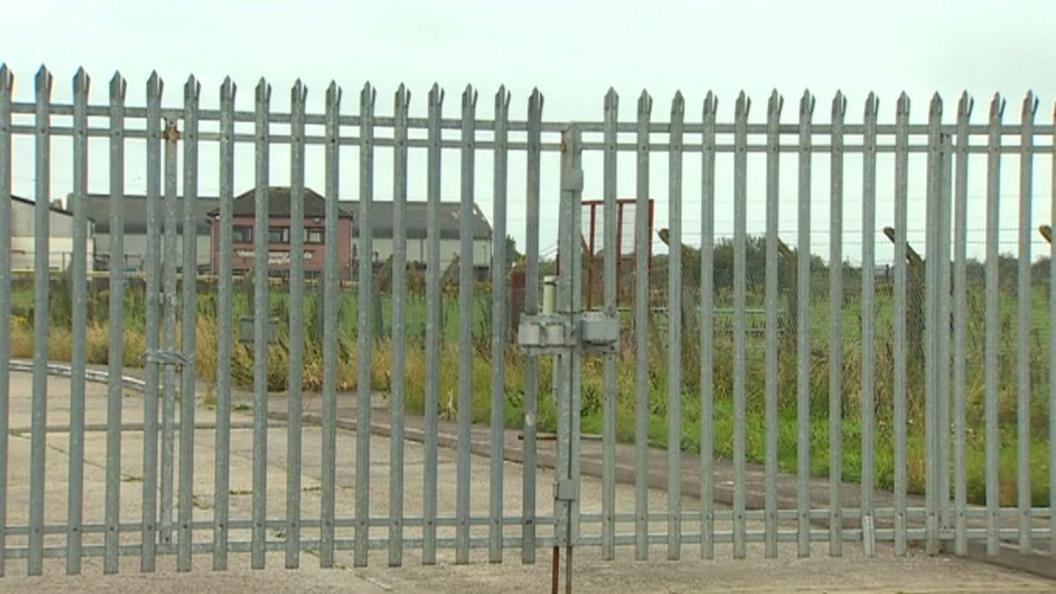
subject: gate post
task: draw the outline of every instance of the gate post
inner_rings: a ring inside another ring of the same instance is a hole
[[[580,226],[580,207],[583,183],[581,164],[582,143],[579,129],[572,125],[562,136],[562,159],[559,222],[559,255],[564,254],[567,265],[561,268],[551,298],[549,278],[544,294],[543,314],[523,316],[518,327],[518,344],[531,356],[550,355],[555,357],[554,390],[557,407],[557,457],[555,466],[554,507],[553,592],[557,591],[560,548],[566,547],[566,592],[571,592],[571,549],[579,537],[579,514],[578,499],[580,472],[579,453],[580,429],[581,363],[583,355],[589,353],[600,354],[613,353],[619,341],[619,322],[616,315],[602,312],[583,312],[582,307],[582,258],[578,257]]]
[[[579,368],[581,353],[577,344],[558,355],[555,391],[558,409],[557,430],[557,459],[554,490],[555,520],[555,559],[562,544],[566,549],[566,571],[565,582],[566,592],[571,592],[572,548],[578,535],[575,521],[578,517],[579,466],[578,462],[579,402]],[[561,146],[562,160],[560,179],[561,188],[559,214],[559,254],[565,254],[568,265],[561,268],[558,277],[556,307],[558,315],[574,315],[581,302],[580,277],[582,262],[577,253],[579,246],[577,241],[581,226],[578,221],[581,215],[579,206],[583,185],[583,173],[581,167],[581,132],[574,124],[563,133]]]

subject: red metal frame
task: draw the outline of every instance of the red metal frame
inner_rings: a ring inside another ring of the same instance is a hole
[[[598,245],[596,238],[599,216],[603,216],[604,208],[604,200],[593,199],[582,201],[582,208],[588,224],[588,237],[580,239],[584,251],[589,257],[588,264],[585,268],[586,282],[584,287],[586,307],[590,308],[603,303],[603,274],[602,261],[594,259],[598,249],[604,247]],[[617,306],[628,304],[633,300],[633,291],[631,287],[624,287],[624,278],[633,278],[635,262],[633,258],[625,260],[625,256],[633,255],[640,246],[634,245],[629,254],[624,254],[622,249],[624,245],[623,240],[624,212],[629,205],[633,209],[638,201],[634,198],[623,198],[616,201],[617,207],[616,216]],[[649,278],[651,278],[652,262],[652,238],[654,230],[654,200],[650,198],[648,202],[648,239],[645,248],[648,252]],[[629,271],[629,276],[624,274]]]

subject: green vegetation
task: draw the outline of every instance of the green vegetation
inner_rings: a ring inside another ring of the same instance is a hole
[[[455,417],[457,398],[457,360],[460,347],[473,349],[473,422],[488,422],[490,415],[490,293],[486,283],[477,286],[473,309],[472,344],[458,344],[458,307],[455,295],[445,295],[439,407],[444,418]],[[1048,362],[1048,275],[1034,273],[1030,312],[1031,450],[1030,470],[1034,505],[1047,505],[1048,497]],[[965,393],[967,414],[966,453],[969,500],[980,504],[984,501],[984,315],[982,278],[974,267],[969,275]],[[999,320],[1000,489],[1002,504],[1014,504],[1016,496],[1016,287],[1003,260]],[[861,325],[860,276],[856,269],[844,267],[845,298],[841,310],[843,325],[843,477],[852,481],[861,478]],[[819,476],[828,474],[828,333],[829,329],[828,272],[820,263],[815,268],[811,298],[811,471]],[[880,279],[876,290],[876,481],[879,487],[893,487],[893,406],[892,300],[890,283]],[[714,440],[717,456],[732,457],[732,339],[728,314],[717,314],[714,348],[715,421]],[[747,457],[754,462],[764,461],[764,365],[763,316],[752,314],[749,319],[747,375]],[[779,356],[778,464],[783,471],[796,470],[796,355],[793,337],[783,333]],[[685,322],[683,353],[683,424],[681,448],[698,452],[700,440],[699,324],[694,313]],[[652,324],[649,358],[649,440],[654,445],[667,446],[666,318],[656,317]],[[423,338],[425,330],[424,297],[420,292],[408,296],[406,403],[408,412],[421,413],[426,380]],[[922,492],[924,481],[924,453],[922,361],[909,360],[908,484],[912,492]],[[617,440],[634,441],[634,352],[630,316],[625,314],[616,394]],[[318,391],[322,384],[322,290],[314,285],[306,288],[304,388]],[[217,307],[215,286],[199,285],[198,373],[204,380],[216,379]],[[356,298],[353,290],[340,292],[338,386],[342,391],[356,388]],[[124,317],[125,366],[139,366],[145,346],[143,335],[146,302],[138,280],[126,289]],[[50,358],[68,361],[70,346],[68,278],[52,281]],[[601,433],[603,396],[600,359],[589,359],[584,363],[582,409],[584,433]],[[107,362],[107,290],[102,285],[89,292],[88,358],[91,363]],[[13,296],[12,356],[32,356],[32,286],[19,283]],[[512,345],[507,349],[505,419],[509,427],[519,427],[523,419],[524,356]],[[268,383],[272,391],[286,388],[289,334],[281,323],[279,341],[268,350]],[[392,377],[390,340],[376,340],[372,361],[372,388],[387,391]],[[234,383],[244,386],[252,385],[252,349],[236,341],[231,365]],[[271,289],[269,316],[287,320],[288,289],[276,286]],[[545,431],[556,427],[552,394],[539,394],[539,427]],[[235,286],[234,319],[250,314],[252,290],[241,281]],[[762,308],[762,277],[749,274],[748,308]],[[729,285],[717,275],[717,310],[732,307]],[[384,329],[391,330],[391,296],[379,296]],[[541,362],[539,386],[551,386],[550,361]],[[654,270],[654,288],[667,285],[661,257]],[[698,300],[693,277],[686,277],[688,300]]]

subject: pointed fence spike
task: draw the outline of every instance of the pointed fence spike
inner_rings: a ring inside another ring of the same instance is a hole
[[[743,89],[739,94],[735,106],[735,114],[739,116],[743,115],[747,115],[750,109],[750,99]]]
[[[191,74],[184,86],[185,98],[196,100],[199,98],[201,89],[201,84],[193,74]]]
[[[13,89],[13,83],[14,79],[13,74],[7,64],[5,63],[0,64],[0,87],[4,90],[9,91]]]
[[[994,93],[990,106],[990,116],[1000,118],[1003,114],[1005,101],[999,93]]]
[[[538,87],[534,87],[529,99],[529,114],[542,110],[544,101],[544,97]]]
[[[115,71],[109,82],[109,87],[111,96],[119,95],[124,97],[125,89],[127,88],[127,84],[124,78],[119,71]]]
[[[943,108],[943,102],[941,97],[939,93],[935,92],[932,97],[929,108],[929,115],[941,116]]]
[[[865,108],[865,114],[867,117],[874,116],[878,113],[879,109],[879,102],[877,97],[874,92],[870,91],[866,99]]]
[[[328,97],[332,95],[340,94],[340,88],[335,81],[332,80],[329,84],[327,88],[327,93]]]
[[[639,113],[646,113],[651,112],[653,103],[652,98],[648,91],[643,89],[643,90],[639,98],[638,107]]]
[[[812,114],[815,106],[815,99],[809,90],[805,90],[801,98],[800,109],[801,114],[807,115]]]
[[[847,100],[839,89],[833,99],[832,107],[833,111],[833,116],[844,116],[846,112]]]
[[[965,89],[962,94],[958,103],[958,115],[969,116],[972,112],[974,105],[974,101]]]
[[[768,113],[773,114],[778,114],[781,112],[783,105],[783,98],[776,89],[773,89],[768,101]]]
[[[50,93],[53,81],[53,76],[43,64],[42,64],[35,77],[35,87],[38,92],[42,91]]]
[[[156,70],[151,72],[151,74],[147,82],[147,97],[160,97],[163,91],[164,87],[163,81]]]
[[[256,100],[262,102],[266,102],[270,101],[271,91],[271,86],[264,77],[261,77],[256,87]]]
[[[90,84],[90,78],[82,65],[76,72],[73,79],[74,91],[87,91]]]
[[[221,86],[221,101],[234,101],[235,95],[237,89],[236,85],[228,75],[224,80]]]
[[[908,115],[910,110],[910,100],[908,95],[904,90],[900,95],[897,102],[896,109],[897,113],[901,115]]]
[[[717,98],[713,91],[709,90],[706,95],[703,105],[703,112],[705,117],[712,116],[717,112]]]
[[[1032,90],[1028,90],[1023,102],[1022,111],[1022,117],[1029,117],[1033,118],[1039,105],[1039,102]]]
[[[685,101],[681,91],[676,91],[676,92],[672,101],[672,114],[680,114],[680,115],[684,113],[684,105]]]

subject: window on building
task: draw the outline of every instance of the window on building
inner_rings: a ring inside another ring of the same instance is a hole
[[[273,244],[278,243],[284,244],[289,243],[289,227],[269,227],[268,241]]]
[[[253,240],[253,230],[252,226],[233,226],[232,242],[237,243],[251,243]]]
[[[307,227],[305,230],[305,243],[310,244],[322,244],[324,240],[324,229],[320,227]]]

